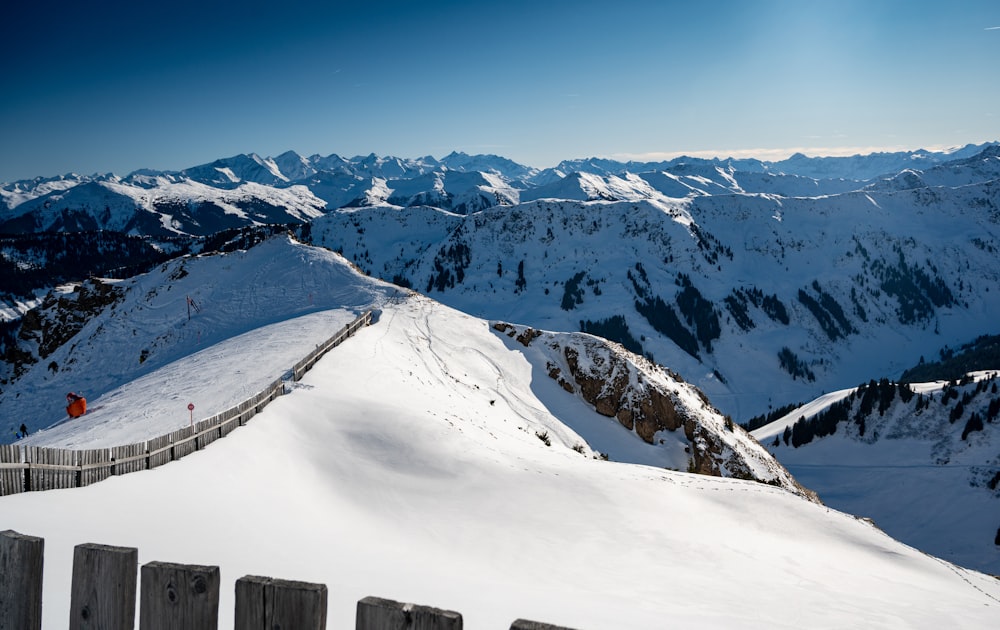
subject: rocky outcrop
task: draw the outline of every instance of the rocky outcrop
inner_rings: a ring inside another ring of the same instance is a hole
[[[6,382],[19,378],[30,366],[48,357],[74,337],[90,320],[108,306],[119,302],[123,295],[121,290],[114,285],[94,278],[75,286],[70,293],[50,292],[38,307],[29,311],[23,316],[15,344],[7,348],[2,359],[8,370]],[[56,372],[60,367],[53,362],[48,368]]]
[[[492,327],[528,348],[541,349],[546,357],[546,372],[568,393],[578,395],[599,414],[614,419],[626,430],[632,431],[648,444],[657,444],[664,432],[682,431],[689,459],[686,470],[699,474],[747,479],[782,487],[813,500],[817,500],[814,494],[797,483],[787,470],[744,430],[714,408],[702,392],[671,371],[604,339],[580,333],[550,333],[497,321]]]

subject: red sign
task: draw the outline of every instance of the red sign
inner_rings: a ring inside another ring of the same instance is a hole
[[[195,407],[193,403],[189,403],[187,407],[190,410],[188,411],[193,411]]]

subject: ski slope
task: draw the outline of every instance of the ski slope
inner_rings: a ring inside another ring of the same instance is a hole
[[[506,628],[518,617],[587,629],[734,628],[990,628],[1000,616],[1000,580],[942,561],[899,543],[863,521],[764,484],[688,474],[651,466],[602,461],[572,448],[582,437],[569,427],[597,414],[582,402],[553,409],[542,402],[554,381],[488,323],[416,295],[400,303],[385,302],[377,321],[324,357],[289,394],[278,398],[245,427],[178,462],[82,488],[0,497],[0,528],[45,537],[44,628],[64,628],[68,614],[73,545],[90,542],[138,547],[140,564],[156,560],[221,566],[220,628],[233,626],[233,582],[247,573],[325,583],[329,588],[329,628],[351,627],[357,600],[370,594],[461,611],[469,629]],[[221,353],[194,353],[143,376],[146,382],[179,387],[179,380],[201,379],[204,390],[241,388],[242,375],[217,368]],[[230,339],[227,353],[251,343],[258,363],[271,365],[270,348],[247,337]],[[122,412],[144,398],[122,386],[114,400]],[[137,428],[110,423],[104,433],[133,437]],[[544,430],[552,439],[548,447],[535,434]]]
[[[71,390],[86,397],[95,419],[121,428],[144,419],[158,418],[167,433],[189,422],[188,403],[196,404],[195,420],[211,416],[261,390],[360,313],[392,298],[399,288],[363,276],[338,255],[280,235],[248,250],[219,255],[184,257],[126,281],[111,281],[122,296],[112,307],[87,315],[84,326],[72,339],[29,368],[24,375],[0,393],[2,417],[26,423],[32,433],[60,423],[60,436],[47,445],[80,448],[103,446],[123,436],[87,428],[86,437],[66,420],[64,395]],[[146,427],[125,435],[141,441]],[[173,363],[172,372],[144,378]],[[4,425],[6,442],[12,432]],[[221,388],[216,378],[230,384]]]

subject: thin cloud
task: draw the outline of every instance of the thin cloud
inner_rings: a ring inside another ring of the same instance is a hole
[[[815,157],[845,157],[884,152],[900,152],[912,150],[912,147],[894,146],[870,146],[824,147],[811,146],[811,147],[762,148],[752,149],[710,150],[628,153],[615,153],[611,157],[618,160],[630,160],[642,162],[664,161],[680,157],[688,157],[710,159],[714,158],[757,159],[768,161],[776,161],[785,159],[797,153]],[[921,148],[931,151],[948,151],[954,147],[925,146]]]
[[[987,27],[983,30],[1000,30],[1000,26],[995,26],[993,27]]]

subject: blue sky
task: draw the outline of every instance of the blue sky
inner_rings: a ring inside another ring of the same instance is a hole
[[[1000,139],[1000,8],[997,1],[706,0],[698,2],[578,1],[296,2],[131,2],[71,3],[34,0],[5,8],[0,24],[0,181],[75,172],[129,172],[137,168],[179,169],[247,151],[272,156],[291,149],[303,154],[442,156],[452,150],[500,154],[531,166],[548,167],[563,159],[596,156],[625,159],[685,154],[781,158],[796,150],[816,155],[955,146]]]

